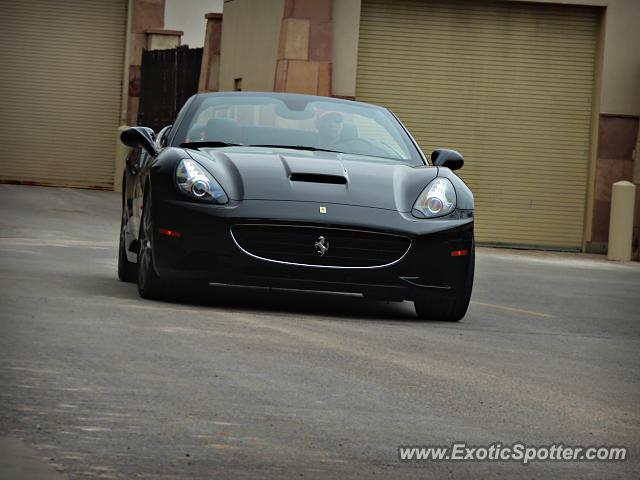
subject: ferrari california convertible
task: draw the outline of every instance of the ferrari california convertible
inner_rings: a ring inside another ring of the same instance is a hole
[[[196,289],[216,284],[357,293],[373,299],[393,301],[413,300],[418,318],[458,322],[465,314],[470,300],[474,274],[474,202],[472,192],[453,171],[462,167],[464,158],[455,150],[437,149],[427,158],[399,119],[387,108],[353,101],[295,94],[232,92],[196,94],[187,101],[172,124],[155,134],[151,128],[136,127],[123,130],[120,140],[131,149],[123,175],[122,215],[118,262],[119,279],[136,283],[143,298],[160,298],[178,289]]]

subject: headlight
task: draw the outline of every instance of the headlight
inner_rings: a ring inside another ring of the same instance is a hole
[[[225,192],[215,178],[196,162],[190,159],[181,160],[176,169],[176,182],[179,190],[183,193],[192,198],[212,203],[223,204],[228,202],[228,198]]]
[[[446,178],[438,177],[429,183],[419,196],[414,205],[412,212],[413,215],[420,218],[432,218],[446,215],[454,211],[456,207],[456,194],[452,182]]]

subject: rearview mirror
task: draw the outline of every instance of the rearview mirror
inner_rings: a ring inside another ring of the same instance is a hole
[[[461,168],[464,164],[464,159],[462,155],[458,152],[454,150],[446,149],[437,149],[432,152],[431,156],[431,160],[435,166],[442,166],[450,169],[451,170],[457,170]]]
[[[155,132],[150,128],[146,127],[133,127],[125,130],[121,133],[120,138],[123,144],[132,148],[142,148],[154,157],[158,153],[154,143]]]

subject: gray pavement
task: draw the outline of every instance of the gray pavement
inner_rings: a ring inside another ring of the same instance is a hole
[[[116,280],[116,254],[120,201],[118,194],[80,190],[0,185],[0,465],[6,478],[46,478],[17,473],[20,468],[34,468],[53,478],[379,478],[640,478],[640,265],[610,263],[598,256],[479,249],[475,288],[469,313],[460,324],[415,321],[411,303],[368,302],[358,296],[219,288],[211,290],[211,298],[189,304],[140,300],[134,286]],[[530,444],[625,445],[631,448],[629,460],[623,463],[433,463],[401,464],[396,457],[398,445],[439,445],[461,440],[478,445],[523,441]]]
[[[64,474],[64,467],[59,464],[55,464],[55,459],[50,459],[49,465],[39,457],[38,453],[27,447],[20,438],[6,437],[0,437],[0,479],[5,480],[21,479],[36,480],[52,480],[57,479],[61,480],[68,477]]]

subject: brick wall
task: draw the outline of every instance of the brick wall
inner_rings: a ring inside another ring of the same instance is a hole
[[[592,235],[589,250],[597,252],[605,252],[608,240],[611,199],[611,187],[613,183],[622,180],[633,181],[633,175],[634,163],[633,154],[638,138],[639,119],[635,117],[607,115],[601,115],[600,119],[598,145]],[[636,188],[636,197],[633,247],[634,251],[633,256],[638,260],[640,241],[640,188]],[[638,161],[638,152],[634,161]]]

